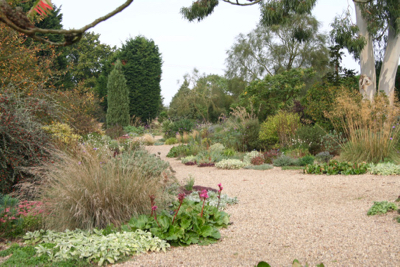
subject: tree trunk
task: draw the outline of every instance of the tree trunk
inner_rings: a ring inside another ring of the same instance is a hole
[[[376,80],[375,61],[373,49],[373,45],[371,37],[368,32],[367,27],[367,22],[361,13],[361,9],[357,3],[353,3],[355,4],[357,25],[359,29],[359,35],[365,38],[366,43],[363,49],[360,54],[360,70],[361,74],[359,82],[359,89],[364,98],[372,101],[376,92]]]
[[[378,90],[383,92],[389,97],[392,103],[394,98],[395,80],[399,61],[400,53],[400,34],[396,34],[396,32],[393,26],[395,22],[393,18],[391,18],[389,28],[388,38],[387,43],[387,47],[385,53],[384,60],[383,60],[380,74],[379,79],[379,85]]]

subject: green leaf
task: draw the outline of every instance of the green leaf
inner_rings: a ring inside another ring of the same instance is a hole
[[[267,263],[268,262],[262,261],[258,263],[257,266],[258,267],[272,267]]]
[[[200,235],[204,237],[207,237],[212,235],[213,233],[213,227],[208,225],[205,225],[201,227],[200,231]]]

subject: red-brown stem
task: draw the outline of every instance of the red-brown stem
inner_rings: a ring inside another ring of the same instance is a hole
[[[160,224],[158,222],[157,218],[156,211],[154,211],[154,215],[155,217],[154,218],[158,226],[161,228]]]
[[[180,202],[180,204],[175,214],[173,219],[172,224],[174,224],[174,221],[177,215],[182,204],[182,202]]]
[[[205,198],[203,201],[203,204],[201,213],[201,217],[203,217],[203,211],[205,203]]]
[[[221,194],[221,190],[219,190],[218,202],[217,206],[217,210],[219,210],[220,200]]]

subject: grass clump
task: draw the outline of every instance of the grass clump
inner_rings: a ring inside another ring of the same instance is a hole
[[[368,210],[367,215],[371,215],[384,214],[390,211],[393,211],[397,209],[397,205],[394,203],[392,203],[387,201],[384,201],[380,202],[374,202],[373,206]]]
[[[105,146],[97,148],[86,144],[78,147],[72,156],[61,152],[57,153],[58,161],[45,165],[46,172],[45,177],[46,181],[42,188],[42,193],[46,203],[46,211],[45,226],[52,229],[61,230],[78,228],[83,229],[103,228],[110,224],[118,225],[129,220],[132,215],[143,213],[151,208],[148,199],[149,194],[159,196],[161,206],[169,198],[167,187],[175,181],[168,170],[169,164],[143,150],[128,151],[114,157],[114,153]]]
[[[329,117],[336,128],[342,130],[349,141],[341,146],[341,158],[346,161],[357,162],[367,162],[378,163],[388,159],[396,163],[400,162],[400,155],[397,151],[396,146],[399,140],[398,114],[400,113],[400,106],[397,100],[390,104],[389,98],[382,94],[376,95],[373,102],[360,99],[363,97],[358,93],[351,93],[343,91],[335,102],[335,109],[329,113]]]

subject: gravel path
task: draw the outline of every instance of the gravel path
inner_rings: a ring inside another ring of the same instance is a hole
[[[171,146],[147,147],[151,153],[161,152],[161,158],[170,162],[179,181],[183,181],[190,174],[195,177],[195,184],[217,188],[217,183],[222,183],[225,194],[238,197],[240,203],[226,208],[233,225],[221,230],[221,242],[207,246],[194,245],[187,247],[173,248],[166,253],[149,253],[136,256],[130,261],[114,266],[254,266],[260,261],[266,261],[273,266],[291,266],[292,260],[297,259],[303,264],[308,263],[313,266],[322,262],[326,266],[400,266],[400,240],[399,236],[400,224],[394,220],[397,214],[391,213],[381,216],[367,216],[366,213],[375,201],[394,201],[400,193],[400,176],[376,176],[372,175],[350,176],[339,176],[305,175],[298,171],[283,171],[278,168],[266,171],[248,170],[220,170],[213,167],[201,168],[183,165],[178,160],[165,157]]]

